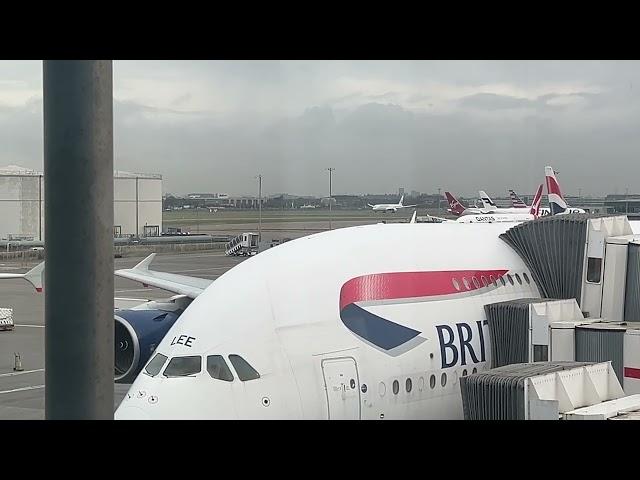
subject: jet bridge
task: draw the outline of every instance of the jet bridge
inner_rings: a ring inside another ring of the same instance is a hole
[[[616,321],[640,321],[640,236],[634,236],[626,217],[579,214],[570,214],[545,217],[516,225],[499,236],[511,246],[529,267],[542,296],[551,299],[576,299],[585,317],[600,318]]]

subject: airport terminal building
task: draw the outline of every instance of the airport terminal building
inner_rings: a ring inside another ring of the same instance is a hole
[[[13,165],[0,168],[0,240],[45,240],[44,223],[44,173]],[[114,171],[114,236],[127,236],[131,235],[148,236],[158,236],[162,230],[162,176],[158,174],[145,174]]]

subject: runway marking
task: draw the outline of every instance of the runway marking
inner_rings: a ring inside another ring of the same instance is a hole
[[[13,389],[10,390],[0,391],[0,394],[12,393],[17,392],[32,390],[44,388],[46,386],[44,385],[34,385],[36,386],[31,386]]]
[[[43,372],[45,368],[40,368],[42,369],[29,370],[27,371],[13,372],[2,374],[0,374],[0,377],[5,377],[34,373],[39,372]]]
[[[38,328],[43,328],[46,326],[42,325],[26,324],[14,324],[15,327],[19,327]]]

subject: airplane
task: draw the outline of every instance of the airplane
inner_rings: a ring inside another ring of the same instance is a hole
[[[510,189],[509,188],[509,192],[512,204],[512,207],[517,208],[529,208],[523,200],[518,196],[514,190]]]
[[[569,207],[563,196],[558,182],[555,176],[555,172],[551,166],[545,166],[545,176],[547,188],[548,199],[550,207],[541,209],[541,215],[552,215],[574,213],[586,213],[584,209]]]
[[[527,212],[521,207],[498,207],[487,194],[485,191],[479,190],[479,197],[483,206],[485,210],[490,211],[497,214],[522,214]],[[531,208],[525,205],[524,205],[525,208]]]
[[[428,216],[434,219],[444,222],[473,223],[517,222],[521,222],[537,218],[540,214],[540,207],[542,196],[543,184],[540,184],[538,188],[531,207],[528,212],[519,209],[514,213],[501,213],[487,208],[486,213],[465,213],[456,220],[451,220],[433,216]],[[449,192],[445,192],[451,200],[450,201],[452,208],[448,211],[453,211],[459,203]],[[464,209],[463,212],[469,212],[475,209]],[[459,206],[458,211],[464,206]]]
[[[490,209],[484,209],[470,207],[466,207],[460,202],[455,198],[451,192],[445,191],[444,194],[449,204],[447,211],[457,216],[467,215],[472,214],[487,214],[492,213]]]
[[[513,225],[505,223],[474,226],[474,237],[483,243],[481,251],[468,249],[465,227],[455,223],[432,226],[412,223],[366,225],[324,232],[293,240],[242,262],[206,286],[193,284],[193,278],[149,270],[150,259],[131,269],[116,271],[118,275],[194,298],[163,337],[114,414],[116,419],[355,419],[463,419],[459,377],[489,369],[491,353],[484,304],[493,302],[541,296],[526,264],[498,235]],[[131,331],[138,332],[141,325],[130,322]],[[136,337],[138,345],[147,345],[144,337]],[[397,251],[394,255],[379,255],[379,251]],[[290,258],[305,258],[304,262],[291,262]]]
[[[476,214],[464,215],[455,220],[460,223],[483,223],[506,222],[521,222],[535,219],[540,216],[540,206],[542,198],[543,184],[540,184],[537,190],[530,208],[528,212],[523,212],[521,208],[518,208],[519,212],[515,213],[506,213],[494,212],[487,214]]]
[[[379,211],[390,212],[395,213],[398,209],[415,207],[418,205],[403,205],[404,194],[400,200],[398,204],[378,204],[374,205],[366,204],[374,210],[372,211]]]

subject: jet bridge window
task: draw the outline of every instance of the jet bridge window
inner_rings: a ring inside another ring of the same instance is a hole
[[[211,377],[215,379],[232,382],[235,379],[232,373],[224,359],[221,355],[212,355],[207,357],[207,370]]]
[[[183,377],[198,374],[201,370],[201,356],[184,356],[182,357],[176,357],[172,358],[162,374],[166,377]]]
[[[234,354],[230,354],[228,357],[230,361],[237,373],[240,380],[245,381],[252,380],[260,378],[260,374],[242,357],[238,355]]]
[[[587,274],[587,282],[592,283],[600,283],[601,278],[602,258],[588,257]]]
[[[160,371],[162,367],[165,363],[168,357],[158,353],[153,358],[148,364],[144,372],[153,377],[157,375]]]

